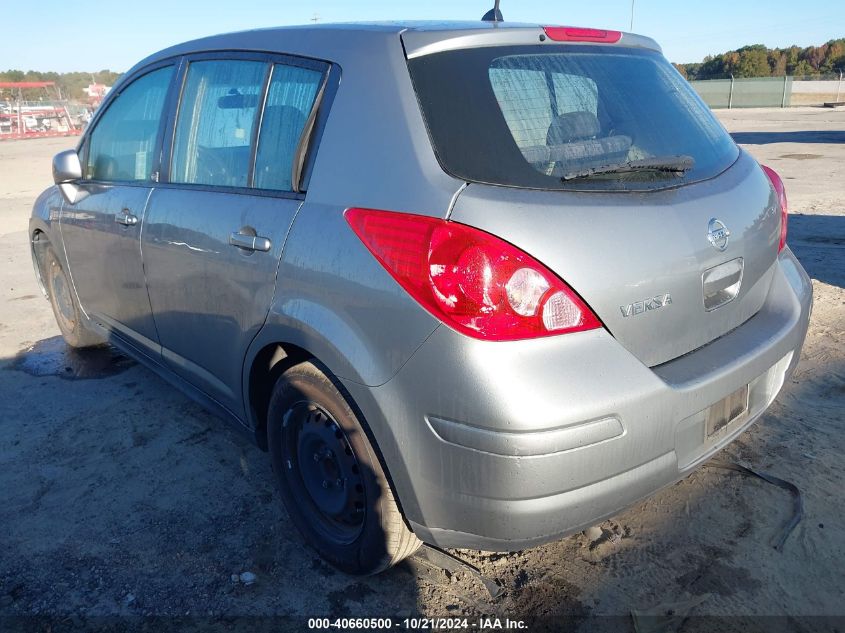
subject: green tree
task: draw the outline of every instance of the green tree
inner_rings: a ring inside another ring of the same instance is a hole
[[[761,77],[791,75],[818,75],[822,73],[836,73],[845,69],[845,38],[838,38],[827,42],[821,45],[802,48],[795,46],[771,49],[759,44],[746,46],[717,55],[708,55],[701,63],[677,65],[684,68],[687,77],[691,79],[709,79],[724,78],[732,75],[736,77]]]
[[[751,45],[737,50],[735,54],[737,58],[733,73],[737,77],[761,77],[770,76],[771,69],[768,63],[768,49],[762,45]]]
[[[802,58],[796,65],[792,73],[796,77],[808,76],[818,75],[818,70],[814,68],[808,60]]]
[[[701,63],[682,64],[683,68],[684,67],[688,77],[691,80],[697,79],[702,65]]]
[[[828,43],[826,52],[820,70],[825,73],[833,73],[841,70],[845,70],[845,39],[840,40],[832,40]]]
[[[786,75],[786,71],[787,59],[785,53],[782,51],[775,50],[768,53],[768,63],[771,76],[782,76]]]

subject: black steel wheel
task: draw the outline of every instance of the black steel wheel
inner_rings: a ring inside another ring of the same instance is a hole
[[[343,432],[331,414],[314,402],[303,401],[294,404],[283,421],[284,441],[282,447],[285,465],[284,471],[293,492],[303,509],[311,514],[311,521],[315,528],[324,531],[327,536],[340,543],[351,543],[358,537],[365,521],[366,500],[361,471],[356,456]]]
[[[282,374],[274,388],[268,411],[268,444],[278,487],[289,516],[308,542],[330,563],[347,573],[370,574],[382,571],[414,553],[421,543],[407,527],[377,453],[360,415],[355,413],[350,398],[341,385],[315,360],[294,365]]]

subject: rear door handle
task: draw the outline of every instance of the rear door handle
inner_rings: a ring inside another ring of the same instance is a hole
[[[132,214],[128,208],[124,208],[121,213],[115,215],[115,222],[124,226],[133,226],[137,225],[138,221],[138,217]]]
[[[239,232],[233,232],[229,238],[229,244],[244,250],[253,251],[268,252],[272,246],[271,240],[265,237],[250,235]]]

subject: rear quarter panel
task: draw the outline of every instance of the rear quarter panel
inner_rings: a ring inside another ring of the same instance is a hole
[[[275,297],[268,320],[252,347],[254,351],[274,342],[292,343],[312,353],[340,378],[371,386],[383,384],[392,377],[438,325],[438,321],[423,309],[404,291],[368,251],[346,222],[343,207],[306,203],[300,211],[289,236],[279,269]]]
[[[306,198],[291,227],[281,259],[273,304],[266,324],[251,347],[252,354],[272,342],[292,343],[305,349],[327,365],[338,377],[367,385],[379,385],[389,380],[439,323],[406,294],[373,257],[347,224],[343,212],[350,207],[376,208],[444,218],[462,182],[444,173],[434,155],[410,78],[399,33],[343,33],[343,47],[332,40],[332,33],[313,33],[310,40],[300,42],[298,33],[291,32],[290,53],[321,48],[321,56],[339,67],[341,78],[317,150]]]

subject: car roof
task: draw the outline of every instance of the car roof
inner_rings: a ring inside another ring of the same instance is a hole
[[[200,52],[228,50],[240,50],[299,55],[342,62],[344,57],[355,54],[356,45],[378,41],[383,45],[388,41],[399,42],[400,35],[408,57],[439,51],[465,47],[536,43],[543,27],[535,23],[468,21],[388,21],[384,22],[363,22],[329,23],[270,27],[215,35],[181,43],[158,52],[141,61],[133,70],[166,58]],[[623,32],[619,45],[661,50],[651,38]]]

